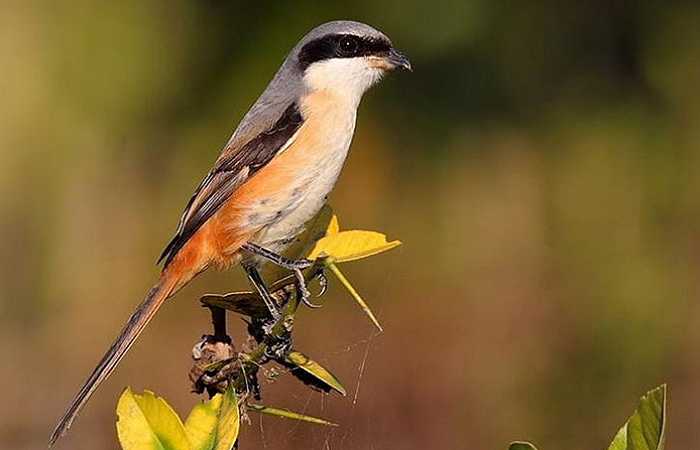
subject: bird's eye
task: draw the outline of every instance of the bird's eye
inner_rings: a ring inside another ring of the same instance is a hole
[[[353,55],[358,51],[359,45],[357,38],[353,36],[343,36],[339,42],[339,48],[340,52],[344,55]]]

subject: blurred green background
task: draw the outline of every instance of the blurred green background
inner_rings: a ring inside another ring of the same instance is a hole
[[[413,60],[415,73],[393,75],[364,98],[349,161],[331,200],[343,227],[381,230],[405,243],[398,251],[346,267],[347,274],[372,305],[387,331],[381,336],[335,282],[322,310],[300,313],[297,346],[335,371],[350,391],[349,399],[312,393],[288,376],[262,387],[267,403],[320,415],[343,425],[331,430],[253,415],[243,434],[242,449],[503,449],[510,440],[527,437],[544,449],[604,449],[644,392],[662,381],[670,382],[669,448],[682,449],[699,446],[700,306],[697,301],[700,245],[700,161],[700,4],[689,1],[538,1],[532,2],[359,0],[348,5],[302,1],[293,3],[186,1],[63,2],[3,0],[0,16],[0,256],[1,448],[41,449],[64,407],[157,276],[156,257],[173,232],[181,210],[243,114],[265,86],[291,46],[310,28],[329,19],[350,18],[365,21],[385,31]],[[195,302],[200,294],[247,287],[239,269],[201,277],[169,303],[59,444],[60,449],[116,449],[114,406],[123,386],[154,389],[184,414],[198,398],[188,392],[189,349],[209,327],[209,316]],[[237,341],[243,337],[243,326],[233,321]]]

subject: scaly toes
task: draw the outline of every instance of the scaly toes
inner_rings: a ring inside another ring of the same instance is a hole
[[[289,266],[288,268],[292,270],[302,270],[312,266],[314,262],[311,260],[303,258],[295,260],[290,260],[289,262]]]
[[[297,279],[297,291],[299,296],[302,303],[311,308],[318,308],[322,306],[322,305],[315,304],[309,301],[311,294],[307,287],[303,274],[300,269],[295,270],[295,275]]]
[[[318,280],[320,288],[320,289],[319,293],[315,296],[318,298],[322,296],[327,292],[328,286],[328,279],[325,274],[326,273],[322,270],[315,276]]]

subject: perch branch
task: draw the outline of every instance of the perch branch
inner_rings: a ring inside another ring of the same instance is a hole
[[[241,397],[250,394],[259,399],[259,385],[257,375],[260,368],[272,360],[284,364],[285,358],[292,346],[292,333],[295,315],[300,305],[294,277],[290,276],[272,284],[271,295],[281,308],[282,316],[274,322],[268,315],[258,314],[251,314],[248,329],[252,344],[245,351],[235,352],[232,342],[226,331],[226,308],[241,312],[242,307],[231,302],[227,303],[227,296],[204,296],[201,303],[211,311],[214,334],[205,336],[193,349],[194,365],[190,372],[194,392],[201,393],[207,391],[211,397],[217,392],[223,392],[231,382]],[[311,281],[323,273],[323,265],[316,264],[304,272],[305,280]],[[253,310],[255,305],[247,305],[249,310]]]

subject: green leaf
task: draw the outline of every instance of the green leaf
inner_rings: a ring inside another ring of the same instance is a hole
[[[226,391],[223,395],[216,428],[216,438],[215,445],[210,449],[215,450],[231,450],[239,434],[240,423],[239,408],[236,394],[232,384],[230,383]]]
[[[135,394],[128,388],[122,393],[117,406],[117,427],[118,437],[123,450],[187,450],[191,449],[183,424],[178,416],[163,398],[158,397],[152,392],[146,391],[141,395]]]
[[[608,450],[627,450],[627,424],[625,424],[618,432],[614,438]]]
[[[323,419],[305,415],[288,410],[253,404],[248,404],[247,406],[249,410],[265,414],[272,415],[279,417],[302,421],[328,426],[338,426],[337,424]]]
[[[302,353],[297,351],[292,351],[286,355],[285,360],[291,365],[303,371],[326,386],[340,393],[341,395],[346,396],[346,390],[339,381],[332,373],[310,358]]]
[[[517,441],[512,443],[509,445],[509,450],[537,450],[535,446],[532,444],[528,442],[521,441]]]
[[[666,385],[664,384],[643,396],[637,409],[624,426],[617,433],[608,450],[663,450],[665,443],[666,411]]]
[[[209,401],[200,403],[193,408],[185,422],[185,429],[193,450],[209,450],[213,449],[216,443],[216,429],[223,398],[222,394],[217,394]]]
[[[381,333],[384,330],[374,314],[371,310],[368,305],[354,288],[346,277],[342,273],[334,262],[331,260],[326,263],[327,266],[343,285],[378,329]]]
[[[396,240],[388,242],[385,235],[377,232],[360,230],[350,230],[348,231],[341,231],[334,234],[327,235],[318,241],[308,256],[308,259],[315,259],[324,256],[332,257],[335,262],[340,263],[357,260],[390,250],[400,245],[400,241]]]

